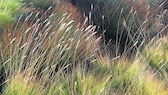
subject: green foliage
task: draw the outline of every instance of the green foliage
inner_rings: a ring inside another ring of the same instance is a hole
[[[4,0],[6,1],[2,0],[4,1],[1,0],[0,4],[0,8],[5,11],[9,11],[10,13],[14,13],[20,9],[21,7],[21,0],[12,0],[8,1],[10,0]]]
[[[2,12],[4,13],[0,13],[0,25],[8,24],[12,22],[13,20],[14,22],[14,18],[12,17],[10,17],[12,16],[8,13]]]
[[[1,0],[0,3],[0,12],[1,10],[0,15],[0,25],[5,25],[7,23],[8,24],[12,22],[13,20],[14,22],[15,16],[17,11],[22,7],[21,0]]]

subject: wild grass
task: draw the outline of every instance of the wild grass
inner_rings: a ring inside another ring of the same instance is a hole
[[[150,17],[148,19],[148,14],[145,15],[146,19],[142,20],[137,12],[132,9],[127,11],[121,7],[127,6],[119,1],[115,3],[115,2],[108,3],[110,8],[110,4],[114,3],[114,6],[117,6],[116,3],[121,5],[118,10],[114,11],[114,12],[118,13],[118,18],[109,18],[109,23],[117,20],[116,25],[116,32],[115,47],[114,51],[105,44],[102,41],[103,36],[97,36],[97,32],[96,30],[98,26],[90,25],[84,28],[76,25],[74,20],[71,21],[70,14],[53,13],[45,19],[37,17],[39,14],[30,13],[23,21],[21,16],[16,23],[9,26],[4,29],[0,46],[0,73],[2,92],[1,90],[2,95],[78,95],[168,95],[167,76],[167,46],[168,46],[166,34],[163,33],[167,31],[167,25],[162,26],[161,22],[157,22],[158,18],[152,17],[154,19],[151,24]],[[122,37],[118,35],[125,31],[127,32],[126,41],[127,45],[124,45],[124,54],[118,54]],[[135,53],[130,58],[129,51],[133,52],[134,49]],[[113,58],[110,53],[115,53]],[[114,16],[111,10],[109,14]],[[129,14],[124,14],[125,11]],[[108,27],[104,27],[105,30]]]
[[[98,46],[92,36],[96,34],[92,31],[94,31],[95,27],[90,26],[84,30],[79,29],[72,25],[73,21],[67,22],[66,21],[67,18],[65,16],[61,17],[63,15],[54,15],[50,18],[46,19],[46,21],[41,23],[37,19],[36,23],[28,26],[24,26],[25,23],[26,25],[26,21],[20,25],[16,26],[15,27],[16,30],[12,31],[13,34],[20,34],[18,35],[13,35],[11,36],[11,40],[9,40],[9,42],[4,43],[5,45],[2,52],[4,59],[5,64],[10,65],[10,70],[15,70],[13,71],[8,71],[10,72],[14,72],[20,68],[21,70],[18,71],[22,71],[23,68],[26,69],[25,67],[34,66],[40,70],[46,69],[44,65],[50,65],[48,69],[54,68],[53,69],[53,70],[58,69],[57,65],[61,67],[67,66],[70,67],[75,64],[79,61],[89,61],[89,59],[93,57],[94,59],[94,54],[96,51]],[[35,70],[36,74],[39,70]],[[6,40],[4,37],[4,41]],[[38,65],[36,65],[37,63],[38,61]],[[27,27],[26,29],[24,28]]]

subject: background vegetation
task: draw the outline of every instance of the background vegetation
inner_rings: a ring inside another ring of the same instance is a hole
[[[24,1],[20,0],[0,1],[0,27],[0,65],[0,91],[2,95],[84,95],[168,95],[168,42],[166,18],[168,16],[166,8],[166,1],[154,0],[95,0],[91,1],[87,0],[69,0],[65,1],[57,0],[28,0]],[[80,19],[76,20],[79,15]]]

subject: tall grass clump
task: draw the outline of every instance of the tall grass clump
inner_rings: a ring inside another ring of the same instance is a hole
[[[99,39],[94,39],[95,31],[94,33],[95,28],[94,26],[90,26],[85,29],[82,29],[77,27],[72,24],[75,22],[69,20],[67,15],[55,14],[53,14],[43,22],[40,22],[40,19],[36,20],[36,22],[32,21],[32,24],[28,22],[31,17],[31,15],[26,18],[24,22],[17,22],[17,24],[11,28],[7,30],[11,32],[11,35],[7,35],[10,37],[3,37],[4,39],[3,48],[1,48],[1,70],[3,70],[3,74],[1,74],[7,78],[11,78],[11,76],[15,73],[23,73],[30,72],[32,77],[33,76],[38,76],[39,80],[42,81],[41,83],[47,83],[43,81],[45,81],[49,80],[59,73],[67,73],[71,72],[73,68],[79,64],[83,66],[90,63],[91,61],[95,59],[95,54],[98,48],[98,45]],[[36,17],[34,17],[35,21]],[[8,31],[3,31],[6,32]],[[48,78],[47,80],[45,79]]]
[[[28,28],[24,29],[22,25],[26,24],[24,23],[20,25],[22,26],[15,26],[19,29],[14,30],[13,33],[16,31],[17,32],[21,33],[20,36],[20,37],[15,38],[15,35],[12,36],[14,36],[13,39],[11,39],[10,43],[5,46],[8,46],[3,49],[9,51],[4,53],[4,55],[7,55],[8,58],[12,54],[14,58],[16,57],[14,52],[16,52],[18,58],[20,54],[20,52],[23,57],[22,53],[26,55],[24,56],[27,56],[27,54],[32,54],[33,52],[34,57],[37,53],[37,56],[42,55],[43,55],[44,60],[43,58],[44,61],[46,57],[45,56],[49,54],[54,55],[49,57],[51,57],[51,62],[52,61],[54,61],[52,58],[52,57],[57,56],[54,54],[58,54],[60,55],[56,57],[61,57],[59,58],[64,60],[60,60],[60,63],[68,62],[72,61],[72,65],[73,64],[79,59],[84,60],[86,56],[89,58],[88,54],[93,53],[96,49],[94,50],[92,49],[96,47],[95,44],[85,44],[88,42],[93,42],[89,39],[96,33],[92,33],[92,35],[88,36],[93,29],[94,31],[94,27],[89,26],[86,30],[82,30],[82,32],[80,32],[80,29],[76,29],[75,31],[75,27],[71,25],[74,22],[72,21],[68,22],[70,23],[64,23],[64,20],[68,18],[55,17],[53,20],[51,17],[51,21],[48,22],[49,19],[46,20],[46,22],[40,23],[36,22],[35,24],[28,26]],[[16,51],[13,51],[14,49],[12,48],[16,48]],[[58,26],[54,27],[53,26],[54,24]],[[28,34],[23,34],[26,32]],[[10,51],[10,47],[12,50],[12,51]],[[59,50],[61,52],[56,52]],[[52,47],[56,47],[53,49],[52,48]],[[22,29],[24,30],[20,30],[20,28]],[[41,62],[44,62],[41,60],[40,58]],[[87,33],[84,35],[82,34]],[[41,25],[44,24],[43,26]],[[49,43],[52,42],[54,43]],[[52,49],[53,51],[51,52]],[[71,54],[74,53],[76,54]]]

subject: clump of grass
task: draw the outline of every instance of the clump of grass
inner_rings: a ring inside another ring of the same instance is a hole
[[[3,92],[2,95],[24,95],[22,94],[27,95],[39,95],[41,94],[40,91],[39,85],[40,86],[37,82],[38,81],[34,81],[32,77],[32,80],[31,77],[28,77],[21,74],[16,74],[13,76],[8,80],[7,79],[7,83],[4,89],[3,88]]]
[[[158,80],[154,77],[153,76],[153,75],[146,73],[148,74],[142,75],[144,76],[139,77],[139,81],[138,85],[139,89],[142,89],[140,90],[134,90],[136,91],[140,91],[137,93],[140,93],[146,95],[167,95],[168,94],[167,89],[167,85],[166,87],[165,81]]]
[[[168,56],[167,52],[168,48],[167,38],[161,38],[156,41],[156,39],[152,40],[150,44],[146,46],[145,51],[145,57],[147,61],[148,62],[150,67],[154,70],[155,74],[159,76],[160,78],[164,78],[167,79],[168,75],[167,76],[168,72],[168,67],[167,60]]]
[[[104,92],[109,79],[110,79],[110,76],[99,78],[101,79],[96,78],[95,76],[90,73],[86,74],[82,69],[78,69],[78,70],[73,72],[72,75],[69,75],[56,80],[54,84],[51,85],[51,87],[47,93],[49,93],[48,95],[62,94],[67,95],[74,95],[78,94],[83,95],[96,95],[103,94],[103,92]]]
[[[117,65],[112,65],[115,66],[114,70],[111,74],[114,76],[111,79],[109,87],[110,91],[112,91],[119,94],[130,94],[128,93],[137,95],[140,93],[133,91],[136,90],[142,90],[136,87],[136,84],[137,86],[139,79],[138,81],[139,76],[141,76],[142,75],[144,71],[143,70],[143,66],[138,62],[129,62],[131,63],[124,61],[126,62],[122,61],[117,61],[119,62],[115,64]]]
[[[150,73],[149,72],[150,70],[146,64],[143,64],[144,60],[140,60],[140,58],[136,59],[136,58],[131,61],[126,60],[124,57],[118,57],[114,59],[108,59],[110,58],[106,56],[102,57],[99,56],[98,60],[96,61],[99,63],[94,64],[93,69],[92,67],[90,71],[88,71],[94,73],[95,77],[100,78],[105,77],[110,75],[111,77],[106,85],[104,93],[107,94],[117,94],[126,95],[124,94],[133,95],[131,94],[138,95],[150,95],[154,94],[159,95],[165,95],[168,93],[166,88],[167,88],[166,84],[165,83],[164,85],[165,81],[160,80],[155,77]],[[145,82],[149,81],[151,81],[147,83],[151,83],[153,82],[155,83],[151,86]]]
[[[77,27],[73,25],[73,21],[67,21],[69,20],[66,14],[65,15],[55,14],[56,15],[52,15],[47,19],[44,22],[40,22],[40,19],[37,20],[33,19],[37,22],[35,24],[33,20],[32,21],[32,25],[31,22],[27,23],[30,18],[31,20],[31,15],[26,18],[24,22],[18,22],[14,28],[7,29],[11,35],[7,37],[3,37],[3,41],[4,47],[0,49],[2,50],[1,56],[2,60],[1,61],[4,71],[3,75],[11,77],[15,71],[16,72],[22,73],[31,71],[31,75],[39,77],[42,82],[46,81],[46,77],[51,77],[58,73],[68,73],[72,71],[72,69],[80,63],[85,63],[80,65],[86,66],[85,65],[85,64],[89,64],[95,58],[95,54],[98,49],[98,47],[99,39],[95,39],[94,36],[96,33],[94,32],[95,28],[94,26],[89,26],[85,29],[82,29]],[[8,39],[8,41],[5,40]]]

